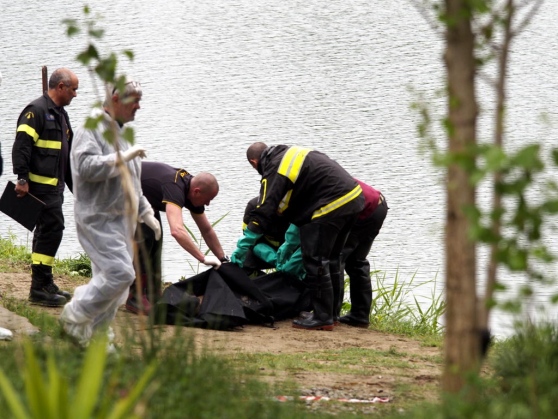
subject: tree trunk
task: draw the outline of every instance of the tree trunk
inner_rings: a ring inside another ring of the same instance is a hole
[[[448,128],[449,150],[452,160],[447,173],[447,206],[445,239],[446,259],[446,301],[445,368],[442,381],[443,392],[457,393],[463,388],[466,373],[478,372],[480,356],[480,342],[477,325],[476,266],[476,252],[474,242],[469,239],[469,224],[464,209],[475,205],[475,189],[470,180],[470,175],[475,163],[475,157],[477,105],[475,93],[475,82],[474,37],[471,27],[471,12],[468,0],[445,0],[447,20],[445,62],[447,71],[448,103]]]

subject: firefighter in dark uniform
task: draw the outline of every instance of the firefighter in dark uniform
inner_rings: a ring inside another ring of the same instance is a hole
[[[195,176],[183,169],[176,168],[164,163],[143,161],[142,165],[141,182],[143,193],[153,208],[156,219],[161,222],[161,212],[165,212],[169,226],[171,234],[180,245],[201,263],[218,268],[222,262],[228,261],[217,236],[205,213],[205,208],[216,196],[219,190],[218,182],[213,175],[205,172],[200,173]],[[163,239],[156,241],[153,230],[141,223],[142,231],[142,241],[138,243],[140,272],[138,285],[134,282],[130,288],[130,293],[125,305],[126,309],[131,312],[148,314],[153,304],[161,294],[161,255],[163,243]],[[183,207],[188,209],[204,240],[215,256],[205,255],[191,237],[185,227],[182,212]],[[137,292],[139,287],[141,295]]]
[[[330,260],[340,260],[341,251],[349,233],[358,215],[364,207],[364,199],[360,185],[337,163],[321,152],[295,146],[280,145],[268,147],[265,143],[258,142],[251,145],[247,151],[248,162],[262,175],[258,207],[252,211],[249,223],[244,236],[240,238],[235,251],[231,256],[231,261],[242,266],[247,252],[277,219],[281,215],[300,229],[300,242],[306,276],[305,281],[311,291],[313,310],[312,316],[293,320],[293,327],[310,330],[333,330],[334,297],[330,267]]]
[[[64,184],[72,191],[72,182],[69,159],[73,133],[68,115],[64,108],[76,97],[79,83],[76,75],[68,69],[62,68],[54,71],[50,78],[47,92],[24,108],[18,119],[16,136],[12,151],[13,172],[18,178],[15,190],[18,197],[22,197],[30,192],[46,204],[39,216],[34,232],[32,247],[32,275],[29,299],[32,303],[49,306],[62,306],[71,298],[71,294],[61,290],[54,284],[52,272],[55,257],[63,236],[64,220],[62,209]]]

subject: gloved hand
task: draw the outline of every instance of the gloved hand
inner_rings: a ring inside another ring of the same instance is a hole
[[[142,147],[138,145],[134,145],[127,150],[126,151],[122,151],[120,152],[120,156],[124,162],[127,162],[139,156],[141,158],[145,158],[146,156],[145,149]]]
[[[142,223],[143,222],[154,231],[156,240],[159,241],[161,237],[161,226],[159,222],[154,216],[153,210],[146,212],[141,218]]]
[[[212,266],[217,270],[221,265],[221,261],[215,256],[210,256],[212,255],[208,256],[205,256],[203,262],[203,263],[208,266]]]
[[[243,233],[243,235],[237,242],[237,247],[231,256],[231,262],[234,263],[240,267],[242,267],[247,254],[248,250],[255,245],[256,241],[264,234],[259,234],[252,231],[248,228],[246,228]]]
[[[275,266],[277,259],[276,250],[267,244],[265,243],[257,243],[252,250],[255,255],[259,258],[271,265]]]
[[[291,223],[285,234],[285,239],[284,243],[280,246],[277,252],[277,265],[278,267],[284,264],[291,257],[294,252],[300,245],[300,236],[298,227]]]
[[[302,259],[302,252],[299,247],[293,254],[290,259],[280,266],[277,267],[277,270],[290,274],[302,280],[306,275],[306,271],[305,271]]]

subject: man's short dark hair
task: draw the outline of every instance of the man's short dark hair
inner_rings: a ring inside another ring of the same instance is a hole
[[[266,143],[260,142],[255,142],[257,143],[254,143],[247,149],[247,153],[246,153],[248,161],[253,160],[259,160],[263,152],[267,147]]]

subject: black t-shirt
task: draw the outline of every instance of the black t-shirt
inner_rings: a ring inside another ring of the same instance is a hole
[[[200,214],[204,213],[204,206],[195,207],[187,198],[190,187],[190,183],[193,176],[183,169],[178,169],[164,163],[143,161],[142,166],[141,182],[143,193],[150,203],[155,211],[166,211],[166,203],[174,204],[182,208],[186,208],[194,214]]]

